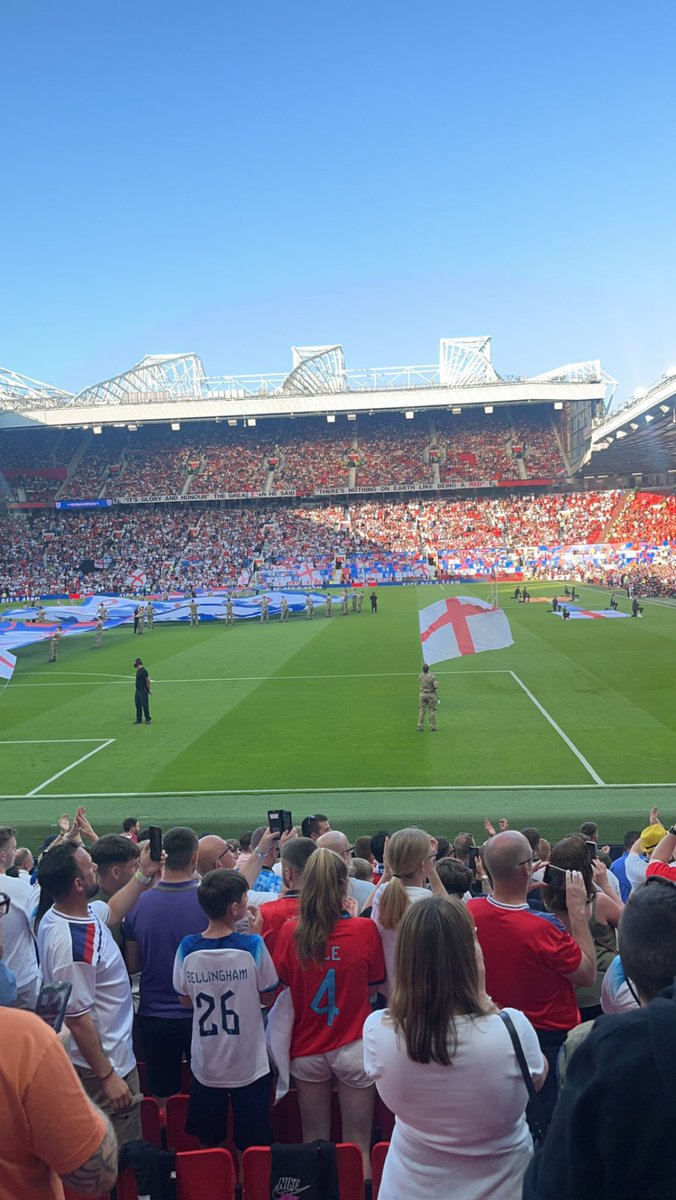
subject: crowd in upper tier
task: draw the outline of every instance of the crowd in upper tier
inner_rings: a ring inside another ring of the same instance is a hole
[[[404,576],[415,561],[459,561],[474,554],[488,570],[531,563],[531,571],[551,577],[618,578],[630,569],[643,594],[671,593],[675,585],[676,511],[672,502],[653,494],[609,492],[509,494],[462,500],[412,498],[405,502],[351,497],[349,504],[257,502],[232,506],[197,503],[67,511],[45,510],[10,512],[0,521],[0,592],[13,596],[80,591],[128,591],[130,577],[140,570],[150,591],[234,585],[243,573],[286,564],[323,570],[346,563],[368,572],[369,564],[392,557]],[[638,541],[646,517],[645,533],[654,536],[658,549],[640,552],[635,560],[621,548],[629,529]],[[574,570],[564,571],[554,564],[548,547],[566,547],[574,556]],[[599,542],[612,544],[593,564],[583,548]]]
[[[256,426],[231,426],[226,422],[190,422],[175,430],[159,425],[145,425],[135,429],[104,428],[101,434],[85,431],[3,431],[0,435],[0,471],[9,498],[18,502],[105,498],[126,502],[210,496],[229,493],[313,495],[323,489],[434,488],[523,479],[560,479],[567,474],[556,425],[548,405],[538,410],[502,409],[491,415],[480,412],[418,414],[413,421],[396,414],[359,415],[352,423],[341,417],[333,424],[310,418],[260,420]]]

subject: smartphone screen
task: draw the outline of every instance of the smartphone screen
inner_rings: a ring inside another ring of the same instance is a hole
[[[476,870],[476,864],[480,857],[480,851],[478,847],[470,847],[468,853],[468,859],[469,865],[472,870]]]
[[[160,862],[162,853],[162,831],[160,827],[154,826],[149,826],[149,834],[150,856],[153,862]]]
[[[68,1001],[72,988],[72,983],[60,983],[56,984],[43,984],[38,997],[35,1013],[52,1027],[57,1034],[62,1028]]]
[[[282,826],[281,822],[282,814],[280,810],[268,810],[267,814],[268,822],[268,828],[273,832],[282,833]]]
[[[552,887],[560,889],[565,889],[566,885],[566,872],[564,869],[548,864],[544,871],[543,880],[546,885]]]
[[[596,860],[598,851],[597,843],[588,839],[585,843],[590,860],[592,861]]]

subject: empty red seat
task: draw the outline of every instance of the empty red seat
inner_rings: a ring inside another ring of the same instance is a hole
[[[143,1138],[155,1147],[160,1148],[162,1144],[162,1116],[160,1108],[156,1100],[148,1096],[144,1096],[141,1106],[141,1121]]]
[[[228,1150],[217,1148],[178,1153],[176,1157],[176,1178],[177,1200],[234,1200],[237,1172],[231,1155]]]
[[[178,1152],[195,1151],[201,1148],[199,1139],[185,1132],[185,1126],[187,1114],[189,1096],[182,1094],[178,1094],[168,1098],[166,1108],[166,1121],[167,1143],[168,1148],[173,1149]]]
[[[371,1153],[372,1187],[372,1200],[377,1200],[379,1188],[381,1183],[384,1165],[389,1147],[389,1142],[378,1142],[373,1147]]]

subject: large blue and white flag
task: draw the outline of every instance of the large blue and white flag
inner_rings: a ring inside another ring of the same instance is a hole
[[[0,678],[10,680],[13,674],[16,664],[16,657],[8,651],[4,650],[0,650]]]

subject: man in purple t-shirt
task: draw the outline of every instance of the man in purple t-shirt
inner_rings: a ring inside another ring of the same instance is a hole
[[[141,897],[124,922],[125,958],[130,975],[141,971],[138,1026],[152,1092],[163,1106],[167,1097],[181,1091],[181,1064],[184,1057],[189,1063],[193,1016],[180,1004],[172,983],[174,962],[178,946],[184,937],[202,932],[208,923],[197,898],[199,880],[194,876],[199,848],[198,838],[192,829],[178,827],[165,832],[163,843],[167,861],[161,882]]]

